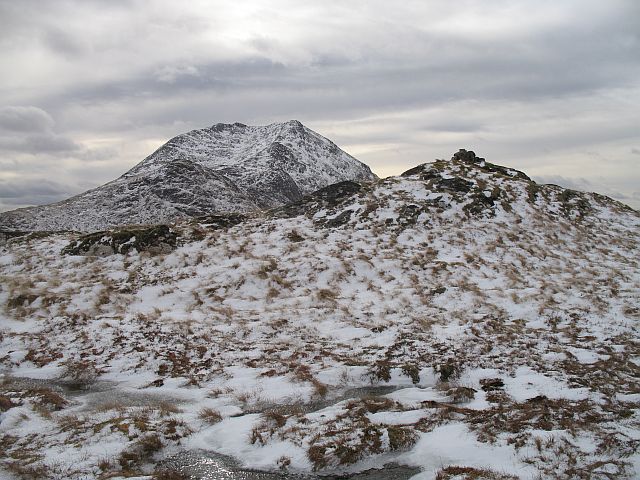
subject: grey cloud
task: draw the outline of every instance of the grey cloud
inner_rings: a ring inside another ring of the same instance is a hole
[[[76,151],[81,148],[71,139],[56,133],[52,130],[55,123],[52,117],[43,109],[32,106],[7,106],[0,109],[0,151],[17,152],[22,152],[31,154],[69,152]]]
[[[115,148],[107,147],[101,148],[95,148],[91,149],[83,148],[80,152],[76,152],[76,156],[81,159],[90,162],[103,162],[111,160],[117,157],[118,153]]]
[[[28,196],[56,196],[65,195],[69,191],[69,187],[47,180],[40,179],[36,181],[16,180],[0,180],[0,198],[4,199],[17,198]]]
[[[79,100],[86,103],[136,101],[164,101],[171,98],[171,106],[158,118],[154,109],[132,109],[128,114],[139,125],[179,119],[207,123],[220,120],[211,113],[223,110],[227,101],[233,105],[233,119],[242,120],[258,117],[285,118],[309,115],[327,118],[353,117],[401,109],[431,107],[467,99],[531,102],[568,96],[590,95],[607,85],[611,88],[621,87],[630,80],[625,77],[601,78],[597,70],[592,76],[568,65],[565,72],[548,72],[543,66],[535,67],[524,64],[517,68],[502,64],[500,59],[485,59],[485,65],[462,64],[454,67],[424,66],[411,64],[364,66],[352,63],[314,69],[277,63],[265,58],[255,57],[241,61],[208,63],[173,69],[166,67],[118,82],[81,87],[70,93],[42,100],[47,107],[57,109],[63,104]]]
[[[54,124],[52,117],[45,111],[37,107],[31,106],[6,106],[0,108],[0,130],[7,130],[17,132],[44,132],[50,130]]]
[[[33,135],[24,138],[22,142],[14,148],[18,151],[35,154],[39,153],[58,154],[63,154],[71,152],[77,152],[83,150],[83,147],[70,138],[50,132],[42,135]]]
[[[462,132],[466,133],[473,132],[478,132],[482,130],[483,126],[481,122],[475,121],[471,121],[464,119],[458,119],[453,118],[449,119],[441,119],[440,121],[425,125],[423,128],[425,131],[444,132]]]
[[[275,39],[255,37],[246,42],[257,46],[262,55],[240,55],[234,60],[215,59],[155,65],[145,71],[123,71],[121,78],[87,82],[63,93],[41,97],[40,103],[53,110],[70,101],[93,102],[114,102],[134,98],[165,98],[184,99],[193,92],[247,95],[252,92],[268,94],[309,92],[321,97],[318,103],[332,109],[354,116],[382,110],[432,105],[453,100],[482,98],[533,101],[565,95],[579,95],[605,88],[621,87],[636,82],[640,72],[637,60],[638,41],[624,12],[634,6],[623,4],[619,14],[600,22],[575,22],[555,30],[545,29],[531,33],[528,37],[511,39],[471,38],[452,33],[421,31],[411,28],[399,35],[394,32],[363,32],[363,39],[354,45],[345,45],[344,53],[357,48],[358,55],[340,54],[341,32],[334,38],[328,37],[319,45],[301,45],[310,57],[307,61],[282,62],[277,59],[288,47]],[[386,50],[378,48],[377,36],[388,40],[389,46]],[[278,110],[277,98],[270,97],[272,108]],[[305,110],[305,104],[295,107]]]
[[[51,154],[78,151],[81,147],[72,140],[68,138],[50,132],[45,134],[31,135],[18,139],[0,139],[0,148],[13,151],[36,154],[41,153],[49,153]]]
[[[640,149],[636,148],[632,148],[631,151],[632,154],[636,155],[640,155]]]
[[[160,68],[156,73],[156,77],[158,81],[171,84],[174,84],[178,78],[193,77],[200,78],[200,71],[192,65],[174,66],[167,65]]]
[[[72,187],[45,179],[34,177],[25,177],[27,178],[8,180],[0,180],[0,211],[10,210],[12,209],[35,205],[41,205],[60,201],[70,196],[74,190]]]
[[[56,27],[51,27],[42,32],[41,42],[48,48],[54,52],[71,59],[83,55],[87,52],[86,43],[66,32]]]
[[[311,61],[313,66],[284,64],[266,57],[251,57],[233,61],[217,61],[179,66],[165,65],[115,81],[78,87],[69,93],[42,99],[54,108],[69,100],[76,99],[86,102],[123,100],[128,98],[147,97],[185,96],[194,91],[244,94],[248,92],[287,91],[294,93],[307,91],[322,95],[331,107],[352,110],[362,107],[370,111],[388,107],[427,106],[446,101],[477,98],[534,100],[568,95],[578,95],[604,88],[623,87],[635,82],[640,69],[631,59],[623,60],[618,56],[613,59],[610,51],[603,52],[601,59],[586,58],[570,50],[564,52],[565,56],[552,55],[544,58],[537,54],[528,55],[517,48],[496,51],[495,46],[487,45],[488,54],[478,60],[476,51],[469,44],[452,57],[426,51],[422,59],[401,61],[382,58],[363,63],[352,60],[328,61],[322,56]],[[344,92],[349,92],[349,101],[345,103]],[[428,43],[438,42],[436,37]]]
[[[7,169],[7,160],[25,154],[32,156],[40,156],[43,162],[42,168],[46,170],[46,165],[51,163],[51,159],[58,158],[64,159],[71,157],[90,162],[99,162],[111,159],[116,155],[115,149],[108,147],[101,147],[87,148],[67,136],[58,133],[54,131],[55,122],[49,113],[40,108],[32,106],[8,106],[0,109],[0,165]],[[12,171],[17,172],[17,167],[13,166]]]

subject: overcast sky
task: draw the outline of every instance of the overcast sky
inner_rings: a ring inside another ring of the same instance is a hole
[[[417,164],[451,156],[459,148],[472,149],[492,162],[521,169],[537,180],[609,195],[640,208],[640,0],[500,0],[308,1],[298,0],[240,1],[59,1],[0,0],[0,211],[56,201],[116,178],[176,134],[217,123],[239,122],[258,125],[296,119],[330,139],[383,176],[397,174]]]

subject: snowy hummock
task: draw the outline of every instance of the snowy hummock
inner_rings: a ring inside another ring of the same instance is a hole
[[[62,248],[78,237],[67,233],[13,240],[0,250],[1,302],[0,361],[5,372],[0,397],[8,407],[0,419],[0,464],[8,476],[31,471],[55,478],[100,478],[107,475],[148,475],[168,456],[199,449],[231,455],[247,468],[322,474],[356,472],[394,462],[421,468],[415,479],[468,478],[637,478],[639,463],[637,326],[640,315],[640,214],[605,197],[536,184],[525,178],[493,171],[485,164],[437,161],[407,176],[383,179],[335,202],[307,201],[304,213],[269,212],[228,229],[210,231],[194,222],[174,225],[182,242],[171,254],[155,255],[137,251],[100,257],[61,255]],[[87,392],[72,392],[65,380],[87,385]]]

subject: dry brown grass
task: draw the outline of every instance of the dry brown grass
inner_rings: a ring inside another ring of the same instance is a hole
[[[64,368],[60,377],[61,378],[71,381],[80,387],[84,387],[94,383],[102,372],[96,365],[94,361],[90,360],[73,360],[69,359],[61,363]]]
[[[5,395],[0,395],[0,412],[4,412],[18,405],[18,404],[13,402],[12,399]]]
[[[206,422],[210,424],[214,424],[218,423],[222,420],[222,416],[217,410],[210,408],[203,408],[199,413],[199,417]]]
[[[462,480],[518,480],[517,476],[500,473],[487,469],[483,469],[463,466],[449,466],[439,470],[436,474],[435,480],[447,480],[451,479]]]
[[[470,401],[474,399],[476,391],[475,389],[468,387],[461,386],[457,386],[447,389],[446,394],[451,398],[451,402],[455,404],[465,403]]]
[[[315,295],[317,300],[324,302],[335,302],[338,296],[336,292],[332,290],[328,289],[320,289],[316,291]]]
[[[389,439],[390,449],[393,451],[401,451],[410,449],[417,441],[419,437],[417,433],[413,428],[393,425],[395,426],[387,426],[387,432]]]
[[[120,454],[118,461],[120,465],[123,469],[129,469],[137,467],[144,463],[147,463],[155,453],[162,449],[163,445],[160,436],[154,433],[141,437]]]

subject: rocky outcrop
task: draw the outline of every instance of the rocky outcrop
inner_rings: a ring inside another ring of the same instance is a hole
[[[116,253],[124,254],[130,251],[147,252],[152,255],[169,253],[176,248],[177,236],[167,225],[156,225],[148,228],[130,228],[92,233],[81,237],[64,248],[62,253],[68,255],[104,256]]]

